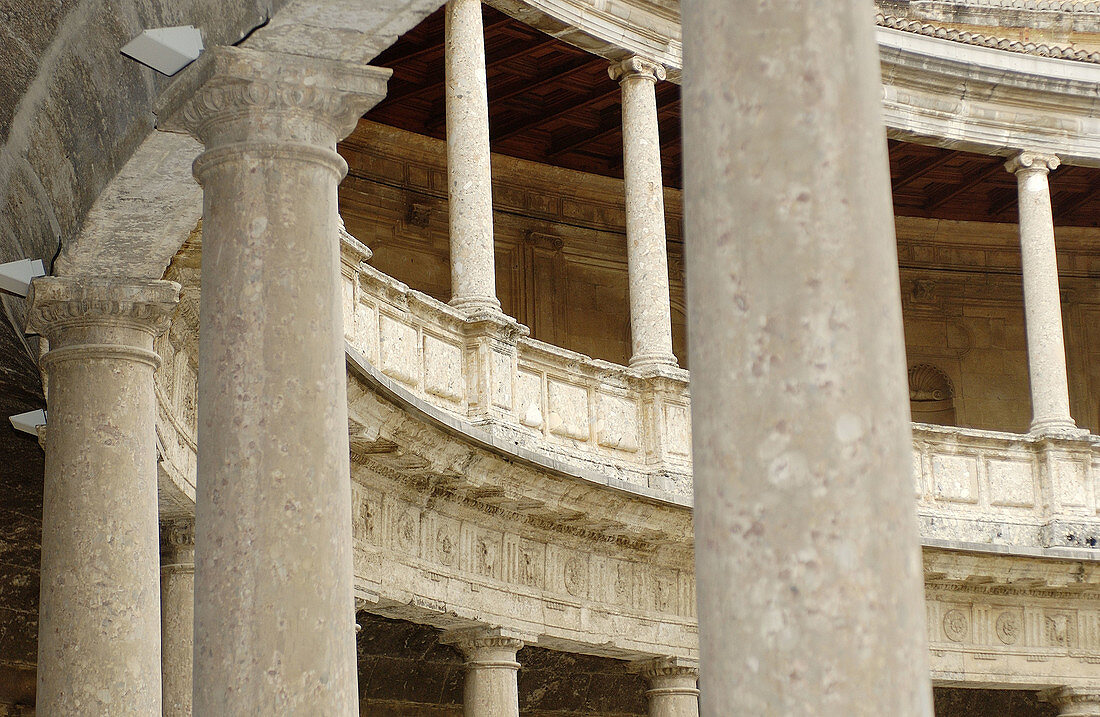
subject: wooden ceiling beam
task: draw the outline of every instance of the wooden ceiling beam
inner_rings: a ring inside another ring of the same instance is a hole
[[[499,105],[515,97],[526,94],[550,84],[564,80],[592,66],[594,61],[591,56],[586,55],[578,61],[571,63],[563,69],[550,71],[540,75],[532,81],[526,81],[515,83],[510,83],[510,89],[498,95],[493,87],[489,87],[489,99],[490,105]],[[433,134],[444,126],[446,121],[445,109],[431,113],[424,125],[428,134]],[[602,58],[596,58],[603,62]]]
[[[1012,207],[1017,204],[1018,200],[1017,190],[1014,188],[1010,190],[1004,187],[1001,199],[991,202],[988,212],[989,218],[996,218]]]
[[[564,143],[556,142],[551,142],[551,150],[546,157],[552,159],[585,146],[602,140],[613,134],[621,132],[621,115],[615,117],[613,121],[603,123],[595,129],[584,132],[572,133],[569,139]],[[669,90],[658,96],[658,104],[661,112],[665,112],[680,105],[680,100],[678,96],[670,100],[674,90]]]
[[[539,127],[595,104],[619,96],[621,91],[616,85],[612,90],[595,92],[576,100],[571,98],[565,101],[560,101],[541,111],[537,112],[534,116],[528,115],[522,117],[495,131],[490,128],[491,142],[501,142],[531,129]]]
[[[440,29],[432,33],[425,46],[408,53],[386,59],[386,64],[400,64],[416,60],[426,55],[444,52],[444,44],[442,34],[442,27]],[[497,28],[518,22],[509,17],[504,17],[484,25],[484,32],[486,39]]]
[[[960,153],[957,151],[949,151],[938,157],[934,157],[922,163],[915,169],[893,183],[893,187],[894,191],[904,188],[913,182],[925,176],[955,159]]]
[[[401,102],[415,97],[419,97],[436,92],[441,92],[445,82],[445,72],[441,71],[437,75],[436,79],[427,84],[421,84],[411,87],[404,91],[388,96],[384,102],[388,103]],[[514,48],[507,52],[487,57],[486,64],[487,69],[497,64],[503,63],[542,47],[560,42],[550,36],[533,45],[529,44]]]
[[[1069,218],[1074,216],[1077,212],[1096,198],[1096,194],[1100,191],[1100,177],[1091,183],[1084,191],[1078,194],[1068,202],[1053,202],[1053,207],[1057,220],[1064,222]]]
[[[937,209],[953,199],[971,190],[995,176],[1007,173],[999,157],[996,163],[968,180],[929,197],[923,208],[930,211]]]

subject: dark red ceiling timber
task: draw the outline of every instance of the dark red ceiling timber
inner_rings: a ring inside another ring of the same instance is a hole
[[[608,61],[548,36],[489,7],[483,6],[492,151],[525,159],[608,176],[622,177],[620,88],[607,74]],[[1016,222],[1016,178],[1003,169],[1004,158],[938,148],[891,140],[889,146],[894,208],[897,215],[962,220]],[[403,36],[373,62],[394,70],[387,98],[366,115],[368,119],[441,139],[445,138],[443,18],[442,8]],[[1100,170],[1065,166],[1050,176],[1056,225],[1100,226]],[[669,81],[656,86],[664,184],[681,187],[680,87]]]

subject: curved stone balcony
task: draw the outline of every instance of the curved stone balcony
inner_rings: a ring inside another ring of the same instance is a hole
[[[524,326],[502,315],[470,318],[366,265],[370,251],[344,233],[343,268],[354,508],[357,597],[374,613],[452,628],[477,623],[499,624],[540,645],[631,660],[660,654],[697,658],[693,562],[688,372],[677,369],[643,373],[530,339]],[[954,586],[1001,584],[1056,587],[1074,582],[1068,571],[1100,538],[1100,442],[1094,437],[1048,438],[914,423],[913,479],[925,557],[929,605],[948,611]],[[194,495],[198,245],[192,240],[174,261],[167,275],[186,285],[175,322],[158,347],[166,361],[157,382],[162,514],[191,513]],[[991,574],[992,555],[977,561],[958,550],[1015,555],[1012,569]],[[932,626],[929,639],[945,643],[945,666],[964,648]],[[1025,562],[1040,556],[1064,561]]]

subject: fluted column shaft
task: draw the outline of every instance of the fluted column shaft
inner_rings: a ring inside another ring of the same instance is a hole
[[[1045,433],[1076,429],[1070,413],[1069,394],[1053,218],[1050,198],[1048,174],[1060,165],[1057,156],[1024,151],[1006,163],[1006,168],[1017,176],[1019,223],[1029,372],[1032,406],[1031,432]]]
[[[446,124],[449,222],[452,284],[451,305],[472,312],[501,309],[496,295],[494,242],[487,90],[481,0],[449,0],[445,10]]]
[[[660,658],[640,664],[636,668],[647,681],[649,688],[646,693],[649,717],[699,717],[698,665],[673,658]]]
[[[622,97],[622,128],[629,292],[632,347],[631,366],[676,365],[676,359],[672,351],[671,317],[661,161],[655,90],[656,81],[665,79],[665,69],[659,65],[636,56],[610,66],[609,75],[620,82]]]
[[[1058,708],[1059,717],[1100,717],[1100,688],[1083,688],[1066,686],[1052,689],[1041,693],[1041,698]]]
[[[192,717],[192,695],[194,628],[194,530],[193,520],[177,519],[161,524],[161,648],[163,717]]]
[[[154,372],[160,361],[153,349],[154,337],[164,330],[178,300],[179,286],[173,282],[46,277],[35,280],[31,289],[28,330],[47,337],[51,349],[41,360],[48,382],[41,554],[37,710],[42,715],[107,714],[145,716],[161,713],[160,642]]]
[[[931,715],[920,553],[910,485],[911,446],[898,272],[876,51],[870,18],[860,3],[814,0],[738,4],[734,14],[725,0],[686,0],[683,5],[685,210],[695,499],[695,531],[702,713],[710,715]]]
[[[519,717],[518,685],[517,679],[520,666],[516,659],[517,653],[524,645],[522,640],[493,631],[474,630],[458,632],[444,635],[442,642],[453,645],[465,655],[464,717]]]
[[[348,167],[335,151],[335,142],[350,133],[359,117],[384,95],[388,70],[295,56],[221,47],[208,50],[190,71],[201,84],[164,99],[161,125],[193,132],[206,146],[192,168],[204,191],[203,256],[199,358],[199,452],[196,506],[194,714],[201,716],[235,714],[287,714],[344,716],[358,714],[354,631],[351,498],[337,216],[337,185]]]

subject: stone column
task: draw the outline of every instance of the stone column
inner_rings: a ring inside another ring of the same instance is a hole
[[[672,351],[672,339],[662,174],[655,91],[656,81],[665,79],[665,69],[659,65],[636,56],[612,65],[609,69],[610,76],[620,82],[622,95],[622,125],[628,268],[632,349],[631,366],[676,365],[677,361]]]
[[[932,715],[920,556],[910,478],[912,452],[898,271],[877,55],[870,18],[860,3],[795,0],[779,3],[741,3],[733,14],[725,0],[695,0],[683,3],[685,212],[695,500],[695,531],[702,713],[712,715]]]
[[[1059,717],[1100,717],[1100,688],[1059,687],[1041,693],[1040,697],[1058,708]]]
[[[360,116],[383,96],[389,71],[361,65],[217,46],[207,51],[191,68],[191,84],[174,86],[159,106],[160,126],[192,132],[206,147],[192,169],[204,190],[203,255],[199,359],[199,454],[196,505],[194,714],[249,714],[358,715],[354,634],[351,495],[336,186],[348,168],[335,150],[336,141],[351,132]]]
[[[158,523],[154,374],[160,359],[153,349],[154,338],[165,329],[178,300],[180,286],[168,281],[47,277],[34,280],[29,297],[28,331],[48,338],[50,350],[40,362],[47,377],[48,429],[45,433],[45,469],[42,524],[37,701],[38,715],[101,714],[147,716],[161,712]]]
[[[698,667],[696,663],[676,658],[659,658],[639,663],[633,667],[647,680],[650,689],[646,691],[649,717],[699,717]]]
[[[1056,156],[1025,151],[1006,162],[1006,168],[1017,176],[1020,237],[1030,386],[1033,416],[1031,426],[1031,432],[1043,434],[1074,430],[1076,426],[1070,414],[1068,384],[1053,219],[1047,175],[1061,164]]]
[[[161,649],[163,717],[192,717],[192,691],[194,632],[194,525],[191,519],[175,519],[161,525]]]
[[[449,220],[452,281],[451,305],[471,313],[501,310],[495,287],[495,264],[487,89],[481,0],[449,0],[445,10],[446,122]]]
[[[465,657],[464,717],[518,717],[519,711],[517,676],[520,665],[516,660],[517,653],[524,645],[523,641],[498,629],[475,628],[470,630],[460,630],[444,634],[441,643],[454,645]]]

